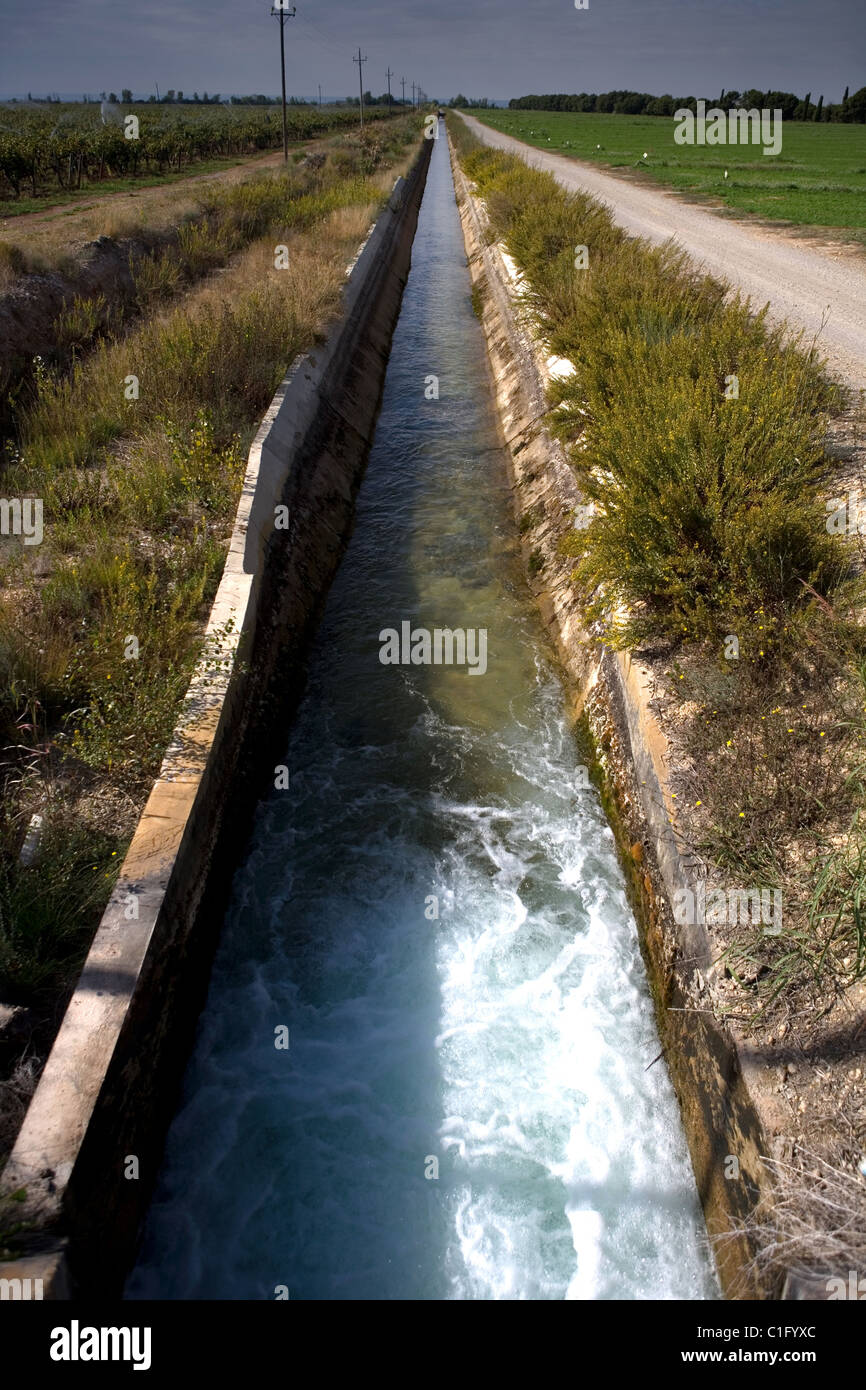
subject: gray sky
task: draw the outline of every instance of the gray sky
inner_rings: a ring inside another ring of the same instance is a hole
[[[387,67],[420,83],[431,96],[469,95],[502,98],[534,92],[628,89],[683,95],[715,94],[722,88],[776,88],[838,101],[846,84],[854,90],[866,83],[866,0],[589,0],[589,9],[577,11],[572,0],[296,0],[298,16],[287,24],[287,86],[298,95],[315,94],[319,82],[327,95],[340,96],[357,91],[357,66],[351,60],[359,45],[366,56],[363,87],[383,92]],[[0,95],[96,93],[130,87],[136,94],[169,88],[228,93],[279,91],[278,21],[269,16],[269,0],[64,0],[46,7],[31,0],[0,0]]]

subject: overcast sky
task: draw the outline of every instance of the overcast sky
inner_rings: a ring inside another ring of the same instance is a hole
[[[457,93],[501,99],[532,92],[631,89],[676,95],[714,95],[724,88],[776,88],[838,101],[846,84],[854,90],[866,83],[866,0],[589,0],[588,10],[577,10],[571,0],[296,0],[298,16],[287,23],[287,83],[290,93],[313,96],[319,82],[327,95],[342,96],[357,91],[356,50],[367,56],[363,85],[376,93],[385,90],[388,65],[399,78],[418,81],[431,96],[446,98]],[[278,21],[269,15],[269,0],[63,0],[46,6],[30,0],[0,0],[0,95],[99,93],[129,87],[137,94],[172,88],[186,92],[274,93],[279,90]]]

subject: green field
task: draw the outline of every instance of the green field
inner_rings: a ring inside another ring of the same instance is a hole
[[[855,239],[866,241],[866,124],[784,122],[782,150],[778,156],[764,156],[760,145],[690,146],[675,144],[673,118],[614,114],[485,110],[471,113],[493,128],[538,147],[615,168],[627,168],[685,194],[722,201],[732,211],[807,226],[846,229]]]

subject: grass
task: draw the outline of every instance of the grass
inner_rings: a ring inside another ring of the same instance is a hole
[[[41,869],[38,875],[5,861],[0,880],[0,976],[5,982],[4,1002],[29,1006],[52,999],[68,985],[68,959],[79,958],[86,948],[105,901],[115,881],[120,860],[116,837],[107,832],[97,836],[86,826],[57,820],[48,827],[40,848]]]
[[[846,229],[858,240],[866,237],[866,125],[784,121],[782,149],[777,156],[764,156],[761,146],[682,146],[674,143],[675,124],[672,118],[612,114],[478,110],[470,113],[493,128],[538,148],[612,168],[637,170],[643,178],[690,196],[717,200],[732,211],[808,227]]]
[[[116,241],[129,262],[130,275],[104,294],[92,267],[82,280],[82,269],[69,255],[69,242],[54,229],[25,250],[17,241],[0,242],[0,288],[9,287],[27,270],[64,269],[69,300],[52,322],[49,310],[41,310],[39,281],[30,295],[30,320],[41,325],[46,367],[65,369],[99,340],[120,338],[131,322],[227,263],[252,241],[273,228],[275,242],[346,199],[346,179],[358,179],[358,198],[370,196],[362,182],[395,158],[404,150],[407,121],[399,118],[364,133],[334,137],[305,152],[284,171],[247,171],[245,177],[199,185],[192,191],[185,189],[179,199],[142,200],[138,217],[120,210],[108,211],[96,225]],[[27,402],[39,364],[10,348],[0,362],[0,427],[8,432],[10,419]],[[72,296],[76,284],[87,285],[86,292]]]
[[[37,468],[60,461],[74,464],[88,461],[94,448],[128,428],[130,414],[129,403],[115,385],[132,373],[144,383],[136,414],[140,417],[164,406],[180,388],[175,373],[182,367],[198,390],[215,370],[214,354],[219,354],[224,333],[215,319],[206,316],[198,327],[179,318],[169,330],[153,321],[140,332],[100,342],[92,361],[78,362],[68,377],[37,380],[36,398],[22,420],[21,435]],[[307,192],[310,182],[322,182],[315,176],[290,175],[256,180],[207,194],[201,219],[181,225],[172,244],[134,262],[135,301],[126,309],[113,303],[115,321],[148,311],[223,265],[272,227],[274,235],[259,260],[263,280],[273,273],[274,245],[343,206],[369,203],[378,191],[362,176],[330,180],[318,192]],[[104,299],[98,294],[87,299],[78,298],[54,323],[59,359],[64,346],[86,347],[105,332]],[[230,363],[224,361],[221,379],[231,398],[247,388],[234,381]],[[155,337],[162,339],[161,349],[155,352]],[[197,354],[192,361],[185,360],[192,350]],[[243,331],[253,332],[252,322]]]
[[[757,1250],[743,1277],[756,1276],[759,1282],[775,1286],[775,1297],[781,1298],[784,1278],[789,1272],[804,1278],[822,1292],[813,1295],[849,1298],[849,1269],[855,1269],[855,1282],[861,1279],[866,1255],[866,1239],[862,1220],[863,1177],[827,1161],[818,1152],[803,1150],[795,1162],[765,1159],[764,1164],[773,1181],[772,1189],[766,1189],[749,1220],[736,1222],[732,1230],[715,1240],[719,1246],[746,1235]]]
[[[609,644],[625,648],[647,640],[688,639],[721,645],[727,633],[742,631],[743,657],[768,663],[785,643],[799,642],[804,615],[818,612],[812,594],[826,600],[842,593],[851,563],[848,551],[826,532],[819,482],[828,465],[823,447],[827,411],[842,399],[810,353],[790,344],[739,301],[725,303],[725,286],[692,271],[685,257],[668,245],[657,249],[622,234],[606,210],[585,195],[564,192],[552,177],[499,152],[479,147],[465,157],[465,169],[486,199],[493,233],[502,238],[532,287],[526,297],[549,349],[578,369],[555,389],[555,428],[569,446],[571,463],[594,516],[581,535],[575,573]],[[574,247],[590,247],[590,269],[575,269]],[[758,608],[767,614],[760,632],[752,617]],[[738,397],[729,399],[727,382],[736,380]]]
[[[388,141],[344,139],[335,146],[334,168],[317,171],[314,185],[292,173],[207,193],[206,225],[226,234],[218,259],[240,240],[244,245],[217,278],[206,278],[175,304],[160,308],[161,284],[148,284],[142,321],[119,337],[103,341],[64,376],[41,368],[4,484],[8,496],[28,491],[44,498],[46,540],[32,551],[7,544],[0,558],[3,586],[0,608],[0,700],[6,796],[0,838],[0,998],[44,1007],[73,977],[110,891],[113,873],[166,746],[200,646],[201,633],[222,569],[249,445],[264,409],[292,359],[315,342],[337,309],[346,266],[417,139],[417,121],[389,127]],[[44,814],[45,831],[35,866],[25,869],[16,862],[24,827],[36,807]],[[191,227],[178,257],[210,262],[215,242]],[[274,269],[275,242],[289,247],[289,269]],[[140,379],[139,399],[127,399],[123,382],[132,373]]]

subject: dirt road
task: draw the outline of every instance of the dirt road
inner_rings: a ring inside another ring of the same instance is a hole
[[[0,219],[0,231],[15,230],[57,218],[108,206],[139,204],[146,195],[179,190],[206,181],[235,182],[248,175],[250,171],[277,165],[283,162],[282,150],[242,158],[228,167],[186,177],[168,180],[110,193],[100,193],[98,186],[93,187],[92,195],[85,194],[72,201],[54,203],[41,210]]]
[[[781,232],[735,221],[692,205],[673,194],[629,182],[567,157],[546,153],[464,116],[474,133],[487,144],[518,154],[533,166],[550,171],[564,187],[585,192],[605,203],[618,223],[631,233],[657,243],[672,238],[708,271],[749,295],[756,309],[769,302],[769,317],[805,334],[826,358],[833,373],[858,392],[866,386],[866,267],[841,249],[821,249],[794,241]]]

